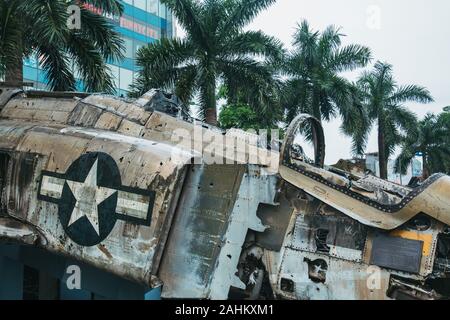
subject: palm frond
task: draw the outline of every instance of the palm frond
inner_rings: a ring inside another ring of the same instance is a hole
[[[406,174],[406,172],[412,160],[415,156],[417,150],[413,148],[410,146],[404,145],[401,152],[395,161],[395,164],[394,169],[396,173]]]
[[[352,138],[352,153],[357,156],[363,155],[365,151],[371,129],[373,125],[373,120],[369,118],[366,107],[363,102],[363,99],[360,91],[356,84],[350,84],[347,88],[347,92],[343,94],[340,102],[340,106],[339,110],[342,121],[341,130],[344,134]]]
[[[221,29],[221,35],[225,36],[231,33],[238,31],[253,20],[262,10],[266,9],[277,1],[275,0],[229,0],[228,8],[231,9],[225,20]]]
[[[33,27],[27,30],[32,33],[32,37],[37,41],[49,43],[64,42],[64,33],[67,29],[67,24],[68,16],[66,3],[65,1],[43,0],[28,0],[30,1],[23,2],[20,11],[27,15],[24,17],[25,21],[32,21]]]
[[[394,105],[396,106],[390,106],[387,110],[387,114],[390,119],[396,123],[398,127],[406,133],[410,135],[416,133],[418,123],[416,115],[408,109],[402,106]]]
[[[344,35],[340,33],[340,29],[332,25],[326,28],[322,33],[318,42],[318,53],[322,59],[325,59],[337,49],[341,46],[341,39]]]
[[[78,67],[81,77],[84,81],[86,90],[90,92],[101,92],[114,93],[114,85],[111,74],[99,50],[95,46],[90,39],[83,36],[82,34],[72,33],[68,39],[67,50],[73,60]]]
[[[393,104],[397,104],[409,101],[421,103],[428,103],[434,101],[429,91],[425,88],[420,86],[414,85],[405,85],[407,86],[402,86],[398,88],[394,94],[389,98],[388,103]]]
[[[317,44],[320,34],[318,31],[314,32],[310,29],[309,23],[305,20],[299,24],[294,36],[293,44],[295,48],[296,55],[302,56],[305,62],[311,64],[317,62],[318,56],[317,50],[318,44]]]
[[[261,55],[265,57],[270,58],[272,62],[281,62],[284,56],[284,52],[282,47],[282,43],[277,39],[271,36],[269,36],[260,31],[247,31],[240,34],[233,38],[228,42],[224,48],[224,54],[239,55]]]
[[[197,66],[193,64],[190,64],[181,69],[177,77],[175,92],[176,96],[185,104],[188,105],[193,97],[196,90],[198,78]]]
[[[186,40],[164,38],[159,41],[142,48],[137,53],[137,65],[144,69],[162,70],[173,68],[183,63],[189,62],[190,60],[195,59],[195,50],[193,44]]]
[[[71,91],[75,90],[75,79],[73,74],[70,68],[70,60],[68,56],[60,53],[64,50],[54,45],[47,45],[41,44],[37,49],[37,53],[41,58],[41,63],[42,67],[45,72],[47,81],[51,89],[57,91]]]
[[[90,41],[95,47],[99,48],[99,51],[105,60],[120,61],[124,56],[123,52],[124,50],[124,45],[120,35],[114,29],[113,25],[108,20],[101,16],[82,8],[81,11],[81,32],[84,38]]]
[[[352,44],[338,49],[330,55],[330,59],[326,62],[326,66],[331,69],[337,72],[351,71],[357,68],[364,67],[370,62],[371,58],[371,52],[369,48],[361,45]]]
[[[202,9],[198,2],[191,0],[161,0],[161,3],[165,4],[172,12],[179,22],[184,28],[191,38],[205,49],[210,47],[209,38],[206,31],[201,18]]]
[[[13,65],[23,58],[22,53],[24,48],[21,46],[23,39],[23,35],[22,33],[24,26],[19,16],[17,16],[20,3],[18,0],[10,1],[1,0],[0,3],[0,77],[4,76],[8,66]]]

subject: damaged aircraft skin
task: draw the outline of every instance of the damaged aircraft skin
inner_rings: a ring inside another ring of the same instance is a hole
[[[176,97],[153,89],[135,101],[99,94],[39,92],[0,87],[0,242],[35,246],[85,262],[103,270],[152,288],[162,287],[162,298],[234,299],[447,299],[450,295],[450,177],[438,173],[416,186],[401,186],[370,175],[355,175],[324,165],[325,142],[321,124],[309,115],[300,115],[291,123],[279,152],[262,147],[247,133],[237,130],[227,132],[194,120],[186,114]],[[314,159],[310,160],[295,142],[296,135],[305,131],[310,129],[315,149]],[[175,132],[182,132],[191,138],[186,145],[177,139]],[[204,150],[212,150],[217,163],[207,161]]]

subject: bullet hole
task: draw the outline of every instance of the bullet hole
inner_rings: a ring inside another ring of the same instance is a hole
[[[122,156],[119,160],[120,163],[121,161],[121,164],[124,158]]]
[[[230,259],[232,259],[232,256],[229,254],[226,256]]]
[[[163,162],[160,162],[160,166],[163,166]]]
[[[315,283],[325,283],[326,279],[326,274],[328,267],[326,261],[322,259],[311,260],[307,258],[304,258],[304,263],[305,261],[308,265],[308,275],[310,280]]]
[[[294,288],[295,286],[293,281],[289,279],[283,278],[281,278],[280,285],[281,290],[287,292],[293,293],[294,292]]]

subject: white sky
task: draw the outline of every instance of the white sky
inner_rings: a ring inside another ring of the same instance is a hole
[[[355,43],[371,47],[374,61],[379,60],[391,63],[394,68],[394,74],[399,84],[416,84],[428,87],[436,102],[425,105],[412,104],[406,105],[421,118],[428,112],[439,112],[450,103],[450,0],[316,0],[312,1],[300,0],[278,0],[276,4],[260,14],[247,29],[263,31],[278,38],[290,49],[291,39],[297,24],[304,19],[308,20],[313,29],[320,30],[331,24],[342,27],[342,32],[347,35],[343,44]],[[340,118],[324,125],[327,147],[326,164],[332,164],[343,158],[351,158],[351,141],[339,132]],[[377,150],[376,133],[372,132],[367,149],[368,153]],[[361,71],[347,75],[350,80],[356,78]],[[178,30],[178,35],[183,36],[182,30]]]

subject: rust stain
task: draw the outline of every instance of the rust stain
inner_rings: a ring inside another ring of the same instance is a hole
[[[104,245],[100,244],[96,246],[108,259],[112,259],[113,257],[109,251],[108,251]]]

